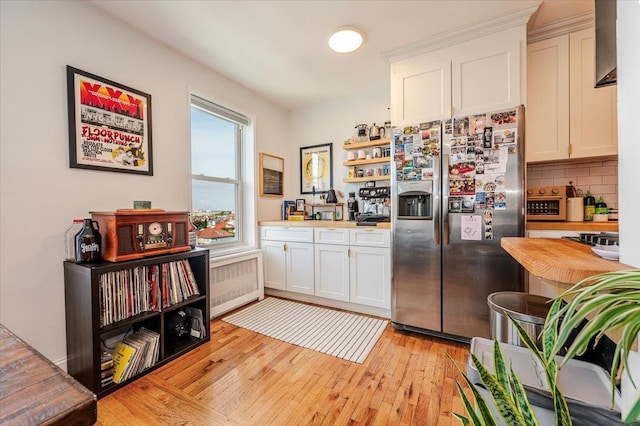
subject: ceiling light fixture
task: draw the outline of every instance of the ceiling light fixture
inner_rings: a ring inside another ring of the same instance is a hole
[[[341,27],[334,31],[328,41],[330,48],[336,52],[341,53],[348,53],[357,50],[362,44],[363,40],[363,36],[357,29],[350,27]]]

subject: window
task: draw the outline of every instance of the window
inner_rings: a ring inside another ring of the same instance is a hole
[[[198,246],[230,246],[244,243],[243,232],[247,218],[243,211],[246,187],[245,180],[246,148],[246,137],[249,121],[247,117],[196,96],[191,96],[191,139],[192,221],[197,229]]]

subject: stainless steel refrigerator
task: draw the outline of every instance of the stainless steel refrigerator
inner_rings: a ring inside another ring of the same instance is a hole
[[[499,291],[522,291],[524,275],[521,266],[499,246],[501,237],[524,235],[524,108],[513,109],[393,128],[391,141],[396,171],[392,181],[392,228],[393,232],[392,323],[395,328],[428,333],[459,340],[467,340],[475,336],[490,337],[488,294]]]

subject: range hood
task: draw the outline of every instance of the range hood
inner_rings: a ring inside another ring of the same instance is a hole
[[[613,0],[595,0],[595,87],[601,87],[616,84],[617,78],[616,34],[616,12],[617,2]]]

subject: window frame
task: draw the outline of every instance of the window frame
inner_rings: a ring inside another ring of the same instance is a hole
[[[253,132],[253,117],[229,108],[219,102],[211,100],[195,92],[191,91],[188,98],[189,116],[190,151],[193,150],[192,131],[192,108],[198,108],[204,112],[235,124],[235,130],[234,141],[236,145],[236,178],[224,178],[200,174],[193,174],[191,160],[191,151],[189,156],[190,168],[190,211],[193,211],[193,184],[194,180],[236,185],[235,238],[229,241],[222,240],[208,244],[202,244],[198,246],[209,248],[212,257],[255,248],[255,238],[250,236],[256,232],[256,227],[251,225],[251,218],[255,218],[255,212],[248,211],[255,208],[255,194],[249,194],[255,183],[251,176],[252,169],[251,165],[255,162],[255,154]]]

